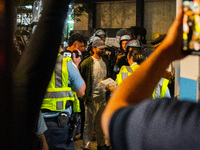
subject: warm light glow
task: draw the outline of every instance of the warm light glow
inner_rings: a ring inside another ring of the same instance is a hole
[[[4,0],[0,0],[0,15],[4,15],[3,14],[5,10],[5,4]]]

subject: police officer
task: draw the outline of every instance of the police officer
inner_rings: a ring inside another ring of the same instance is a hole
[[[123,65],[120,70],[118,74],[117,73],[116,81],[118,85],[121,84],[122,81],[134,71],[139,67],[139,65],[143,60],[142,54],[141,51],[141,46],[138,40],[136,39],[131,39],[133,40],[129,40],[125,47],[126,51],[127,61],[129,64],[130,65]]]
[[[76,58],[73,54],[73,58],[76,62],[80,61],[76,66],[70,57],[58,54],[57,62],[51,79],[47,89],[46,95],[45,96],[41,107],[45,120],[48,130],[44,133],[49,147],[49,149],[55,150],[58,149],[65,149],[63,150],[71,149],[75,149],[74,143],[70,137],[72,126],[70,120],[75,120],[71,117],[76,113],[80,111],[79,101],[77,97],[83,97],[85,93],[85,83],[82,78],[77,67],[79,65],[81,58]],[[82,54],[78,51],[80,56]]]
[[[84,36],[78,33],[74,33],[69,37],[68,44],[68,48],[67,46],[66,50],[62,51],[61,54],[65,56],[71,57],[76,65],[78,64],[76,63],[80,63],[75,61],[77,60],[73,59],[73,53],[74,53],[76,57],[74,58],[79,58],[77,57],[81,56],[80,58],[82,59],[82,54],[85,50],[86,44],[86,40]],[[77,50],[78,50],[82,53],[81,54],[80,56]]]
[[[115,81],[116,76],[119,72],[120,68],[124,65],[129,65],[126,58],[125,53],[126,55],[126,46],[127,42],[131,39],[131,36],[129,34],[126,34],[122,35],[119,39],[120,46],[120,50],[118,54],[117,54],[115,59],[114,60],[114,64],[115,62],[112,75],[112,77]]]
[[[134,71],[139,67],[139,65],[144,59],[142,55],[142,51],[141,48],[140,43],[137,39],[133,39],[128,41],[127,42],[125,49],[126,52],[128,52],[124,54],[127,59],[126,60],[128,63],[128,65],[123,65],[120,70],[118,74],[116,75],[116,79],[115,81],[117,85],[121,84],[122,81]],[[112,92],[115,90],[115,87],[109,87],[109,85],[106,85],[106,90],[108,90]]]
[[[97,37],[98,37],[105,42],[106,38],[106,31],[104,29],[100,28],[96,30],[93,36],[94,38]],[[93,41],[97,40],[95,39],[91,40]]]

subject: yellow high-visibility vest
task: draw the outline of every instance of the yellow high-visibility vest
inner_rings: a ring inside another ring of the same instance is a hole
[[[160,93],[160,98],[164,98],[167,91],[168,87],[169,80],[165,78],[161,78],[162,86]],[[156,88],[155,88],[152,95],[152,98],[155,99]]]
[[[138,64],[134,64],[136,65],[129,66],[125,66],[125,65],[121,67],[120,72],[117,74],[116,79],[117,80],[115,80],[118,85],[120,85],[125,78],[132,74],[132,72],[136,70],[139,66]]]
[[[136,70],[139,66],[140,65],[134,65],[132,66],[122,66],[122,69],[121,67],[119,74],[118,72],[117,76],[116,80],[115,80],[118,85],[120,85],[125,78],[132,74],[132,72]],[[162,85],[159,95],[160,93],[160,98],[166,97],[165,96],[166,92],[167,92],[169,80],[164,78],[161,79],[162,83]],[[156,87],[153,92],[152,94],[152,98],[155,99],[156,89],[158,87]]]
[[[66,104],[69,100],[73,102],[73,112],[80,112],[80,104],[76,94],[76,92],[72,91],[71,87],[68,86],[68,79],[67,62],[73,60],[69,57],[63,56],[64,55],[59,55],[57,59],[57,62],[54,70],[44,98],[43,101],[41,108],[42,109],[47,109],[53,111],[62,111],[66,109]]]

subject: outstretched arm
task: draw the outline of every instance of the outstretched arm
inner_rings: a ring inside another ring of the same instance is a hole
[[[131,104],[135,104],[139,103],[149,97],[150,97],[155,87],[160,79],[163,75],[166,69],[171,62],[175,60],[180,59],[184,57],[181,53],[182,41],[182,19],[183,13],[181,7],[181,10],[178,15],[178,16],[169,30],[168,33],[166,37],[160,46],[152,53],[148,59],[141,64],[141,66],[122,82],[115,91],[110,99],[104,112],[102,116],[102,126],[104,133],[108,139],[109,135],[109,132],[108,132],[110,120],[115,111],[116,111],[122,107],[127,106]]]

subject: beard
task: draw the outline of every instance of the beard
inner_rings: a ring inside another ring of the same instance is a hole
[[[103,50],[99,51],[98,50],[97,54],[99,57],[103,57],[105,55],[105,51],[101,51]]]

